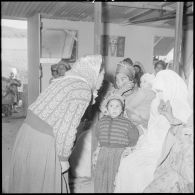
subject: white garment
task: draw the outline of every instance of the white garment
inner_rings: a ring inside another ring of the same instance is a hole
[[[155,99],[151,103],[150,117],[148,125],[148,130],[146,134],[142,135],[139,139],[135,150],[128,156],[122,159],[116,176],[115,185],[115,193],[142,193],[147,186],[152,182],[154,172],[161,154],[163,142],[170,127],[170,125],[166,118],[158,113],[158,106],[160,102],[160,96],[157,94]],[[154,90],[158,89],[162,90],[163,94],[164,100],[170,100],[173,112],[175,117],[185,122],[190,115],[191,114],[191,110],[186,102],[188,93],[187,92],[187,87],[182,79],[174,72],[170,70],[163,70],[157,74],[154,82],[155,84],[153,87]]]
[[[71,173],[74,177],[78,178],[79,177],[91,177],[91,146],[92,130],[90,129],[88,130],[83,132],[79,137],[76,143],[76,145],[69,159],[71,167]]]

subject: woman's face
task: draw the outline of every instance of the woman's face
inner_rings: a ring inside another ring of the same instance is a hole
[[[64,76],[66,71],[66,69],[64,65],[60,65],[59,64],[58,69],[59,76]]]
[[[155,70],[156,75],[159,71],[163,70],[163,66],[161,64],[157,64]]]
[[[117,73],[116,78],[116,84],[119,89],[121,88],[130,81],[128,76],[123,73]]]
[[[143,88],[151,88],[152,87],[150,83],[145,79],[141,77],[140,81],[141,79],[140,87]]]
[[[140,68],[138,66],[134,66],[135,72],[138,73],[140,72]]]

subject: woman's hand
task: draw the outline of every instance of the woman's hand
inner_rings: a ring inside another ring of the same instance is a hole
[[[172,108],[170,104],[170,102],[168,99],[166,102],[162,100],[161,100],[159,105],[158,108],[159,113],[166,117],[170,124],[173,125],[179,125],[183,123],[178,119],[174,117],[172,112]]]
[[[70,166],[68,161],[60,161],[62,170],[62,173],[66,172],[66,170],[67,172]]]
[[[123,152],[122,154],[122,158],[123,158],[129,155],[132,151],[131,147],[127,147]]]
[[[158,112],[167,118],[168,121],[169,119],[169,122],[173,120],[172,119],[174,118],[172,111],[172,108],[170,104],[170,101],[168,100],[165,102],[164,100],[160,100],[160,103],[158,107]]]
[[[92,156],[92,166],[94,170],[97,162],[97,161],[100,149],[99,145],[93,153]]]
[[[134,85],[135,84],[131,81],[128,82],[121,88],[117,90],[116,91],[117,94],[122,95],[123,95],[123,93],[129,90],[133,89]]]

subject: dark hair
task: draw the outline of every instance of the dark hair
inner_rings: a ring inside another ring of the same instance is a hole
[[[134,83],[136,84],[137,82],[138,87],[140,87],[140,83],[141,83],[140,79],[141,77],[144,73],[141,67],[139,66],[141,65],[136,64],[132,66],[134,67],[138,67],[139,68],[139,72],[137,73],[135,73]]]
[[[129,63],[131,65],[133,65],[133,61],[129,58],[126,58],[122,61]]]
[[[166,63],[162,60],[160,60],[156,62],[154,66],[155,69],[159,63],[162,67],[164,71],[165,68],[166,70]]]
[[[138,67],[141,73],[142,69],[139,65],[136,64],[132,66],[137,67]]]
[[[71,69],[70,60],[62,58],[60,62],[58,62],[58,67],[60,65],[64,65],[64,66],[66,70],[67,71]]]

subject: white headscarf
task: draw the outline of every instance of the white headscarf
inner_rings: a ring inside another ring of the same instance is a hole
[[[148,73],[144,73],[141,77],[141,79],[146,81],[152,85],[155,77],[153,74]]]
[[[99,75],[102,62],[102,56],[100,55],[88,55],[84,57],[82,57],[76,61],[73,65],[71,70],[69,71],[72,72],[73,72],[82,77],[86,79],[92,90],[94,90],[95,89],[98,78]]]
[[[188,103],[188,90],[187,85],[186,85],[184,80],[175,72],[171,70],[165,70],[158,72],[154,81],[153,87],[152,87],[154,91],[158,90],[162,90],[163,94],[163,100],[165,101],[169,100],[172,107],[173,115],[177,118],[181,120],[183,122],[187,122],[188,119],[192,112],[192,111]]]
[[[170,127],[170,123],[168,121],[164,116],[159,114],[158,109],[159,104],[161,98],[165,101],[169,100],[172,107],[173,116],[179,119],[183,122],[187,122],[188,119],[192,113],[192,111],[188,103],[188,90],[186,85],[184,81],[178,74],[171,70],[163,70],[159,72],[158,72],[155,78],[153,83],[153,87],[152,87],[155,92],[157,92],[156,97],[151,104],[150,117],[148,124],[148,138],[153,142],[160,145],[161,146],[168,131]],[[162,90],[162,95],[164,96],[159,97],[157,90]]]

